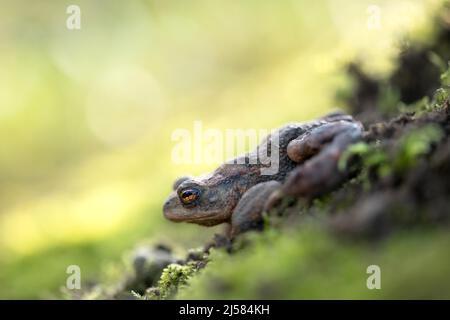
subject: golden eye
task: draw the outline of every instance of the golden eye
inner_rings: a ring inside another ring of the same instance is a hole
[[[182,203],[188,205],[194,203],[198,198],[200,193],[198,190],[194,189],[187,189],[180,192],[179,196]]]

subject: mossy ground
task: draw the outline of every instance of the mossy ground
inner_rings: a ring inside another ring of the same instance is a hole
[[[376,245],[362,242],[343,242],[327,234],[319,228],[307,227],[300,230],[270,231],[256,237],[251,247],[231,256],[222,252],[214,252],[211,257],[211,261],[207,268],[191,279],[188,286],[181,288],[176,298],[185,299],[344,299],[401,298],[450,298],[450,281],[448,277],[450,269],[450,258],[448,254],[448,246],[450,242],[450,236],[446,231],[437,232],[421,229],[402,232],[390,239]],[[368,277],[367,268],[371,265],[378,265],[381,269],[381,290],[368,290],[366,283]]]

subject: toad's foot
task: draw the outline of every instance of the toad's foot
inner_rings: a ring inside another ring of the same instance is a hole
[[[290,158],[301,164],[296,168],[290,172],[282,188],[282,194],[299,197],[312,198],[328,192],[339,186],[348,177],[348,172],[338,170],[338,162],[342,154],[350,144],[357,142],[362,136],[363,128],[361,124],[357,122],[346,119],[329,123],[312,130],[298,138],[290,142],[288,146],[288,154]]]
[[[263,227],[263,219],[262,214],[270,196],[280,189],[281,185],[278,181],[269,181],[258,184],[247,190],[239,201],[233,212],[231,220],[231,231],[230,236],[233,237],[241,233],[252,229],[255,230],[261,230]]]

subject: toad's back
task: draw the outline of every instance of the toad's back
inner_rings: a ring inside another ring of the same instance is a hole
[[[225,163],[214,172],[222,177],[227,176],[232,179],[235,175],[242,183],[245,179],[245,189],[259,183],[273,180],[281,182],[285,180],[287,174],[293,170],[298,164],[290,159],[287,152],[288,143],[300,137],[311,130],[331,122],[325,119],[316,121],[304,123],[294,123],[286,125],[278,129],[263,140],[255,150],[244,155],[231,160]],[[270,168],[275,170],[268,170]]]

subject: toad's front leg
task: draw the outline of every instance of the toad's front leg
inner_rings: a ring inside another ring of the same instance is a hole
[[[346,120],[331,122],[316,128],[303,135],[297,139],[291,141],[288,146],[288,155],[294,161],[301,164],[292,171],[288,175],[282,189],[283,194],[292,196],[310,198],[321,195],[334,189],[340,185],[347,177],[349,173],[338,170],[338,162],[343,152],[352,144],[361,139],[363,131],[363,127],[359,122]]]
[[[250,230],[261,230],[263,227],[263,219],[262,214],[269,198],[274,192],[280,189],[281,185],[278,181],[269,181],[267,182],[260,183],[252,187],[244,193],[242,197],[239,201],[234,210],[231,219],[231,229],[230,236],[233,237],[243,232]]]

